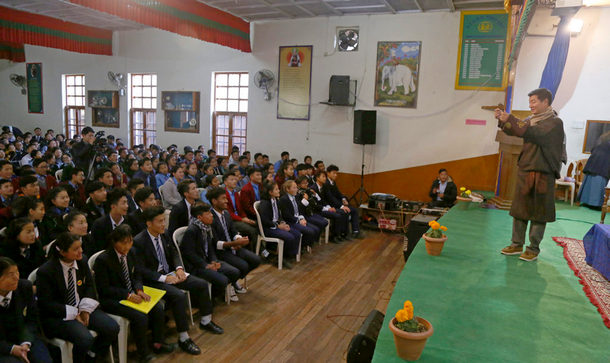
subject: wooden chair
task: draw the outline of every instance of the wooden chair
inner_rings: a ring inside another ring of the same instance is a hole
[[[568,191],[570,194],[570,201],[571,205],[573,205],[576,186],[576,181],[567,181],[565,177],[573,178],[573,173],[576,165],[573,161],[568,164],[567,172],[565,176],[555,181],[556,188],[565,188],[564,201],[568,201]]]
[[[605,196],[604,201],[602,207],[601,219],[601,223],[604,224],[605,222],[605,217],[607,212],[610,211],[609,198],[610,200],[610,188],[606,187],[605,190]]]
[[[574,170],[575,188],[575,194],[578,195],[578,192],[583,182],[584,178],[584,172],[583,172],[587,159],[581,159],[576,162]]]

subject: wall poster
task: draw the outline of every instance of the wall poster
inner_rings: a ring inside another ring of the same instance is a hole
[[[310,120],[311,81],[312,57],[312,46],[280,46],[279,57],[278,86],[278,96],[277,119]]]
[[[418,86],[418,80],[421,46],[421,41],[383,42],[378,42],[377,49],[376,77],[375,88],[375,97],[374,102],[375,106],[381,106],[411,108],[416,108],[417,104]]]
[[[42,63],[27,63],[26,68],[28,108],[28,113],[43,113],[43,104],[42,81]]]
[[[494,11],[461,11],[460,36],[455,87],[457,89],[478,89],[494,91],[502,91],[507,85],[507,67],[506,63],[509,35],[509,16],[503,9]]]

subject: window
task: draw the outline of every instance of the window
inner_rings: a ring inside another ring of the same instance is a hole
[[[157,74],[131,74],[130,83],[131,106],[130,115],[131,145],[137,145],[142,144],[149,146],[156,143],[156,120],[157,98]]]
[[[81,134],[85,121],[85,106],[86,102],[85,79],[85,74],[76,74],[74,75],[64,75],[64,82],[65,86],[63,94],[64,94],[64,110],[65,130],[67,138],[72,138],[77,134]]]
[[[247,114],[248,106],[248,92],[249,76],[247,72],[230,73],[222,72],[218,72],[214,74],[214,93],[213,132],[213,147],[218,155],[228,156],[233,146],[237,146],[241,152],[246,150]]]

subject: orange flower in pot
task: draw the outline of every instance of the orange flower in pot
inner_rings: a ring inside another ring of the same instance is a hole
[[[410,300],[405,301],[403,309],[398,310],[395,316],[390,322],[389,327],[393,334],[397,353],[400,358],[411,361],[419,359],[426,344],[427,340],[433,333],[433,325],[428,321],[420,317],[415,317],[413,313],[413,306]]]
[[[426,249],[428,254],[431,255],[436,256],[440,255],[447,237],[443,232],[447,231],[447,227],[441,225],[436,221],[430,221],[429,224],[430,228],[433,230],[423,235],[426,242]]]

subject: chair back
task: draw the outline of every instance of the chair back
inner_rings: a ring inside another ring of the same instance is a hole
[[[255,201],[253,205],[256,215],[257,221],[257,225],[259,230],[259,234],[264,238],[265,238],[265,234],[264,233],[260,215],[258,208],[260,204],[260,201]]]
[[[33,284],[35,284],[37,275],[38,268],[36,268],[36,269],[32,271],[28,277],[28,280]]]
[[[55,242],[55,240],[54,240],[50,242],[50,243],[43,247],[43,249],[45,253],[45,257],[49,258],[49,254]]]
[[[188,227],[186,226],[182,227],[181,227],[175,230],[173,234],[173,239],[175,243],[179,246],[180,246],[185,233]]]
[[[95,253],[89,258],[88,263],[90,269],[93,273],[93,267],[96,260],[99,256],[100,255],[105,251],[103,250]]]
[[[63,174],[63,169],[60,169],[55,172],[55,177],[58,182],[61,181]]]
[[[583,170],[587,161],[587,159],[581,159],[576,162],[574,174],[574,178],[577,184],[578,183],[582,183],[584,176]]]
[[[5,238],[3,237],[7,237],[6,236],[7,227],[2,227],[4,228],[0,229],[0,237]]]
[[[566,173],[566,177],[573,177],[573,175],[575,171],[575,167],[576,165],[574,161],[570,161],[568,164]]]

